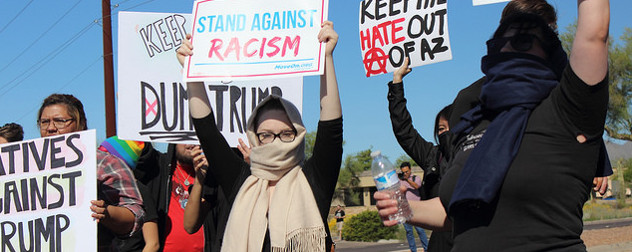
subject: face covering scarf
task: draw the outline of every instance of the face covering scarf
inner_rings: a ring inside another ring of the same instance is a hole
[[[487,77],[487,81],[483,86],[481,93],[481,104],[463,115],[463,120],[454,129],[455,134],[471,131],[485,115],[491,113],[495,115],[482,138],[473,150],[466,163],[457,182],[449,207],[449,211],[459,210],[463,207],[476,209],[483,203],[489,203],[494,199],[519,148],[527,121],[531,112],[550,92],[558,83],[557,75],[543,60],[533,55],[521,53],[498,53],[483,57],[482,68]]]
[[[326,232],[311,188],[301,168],[304,160],[304,137],[306,132],[297,108],[289,102],[275,95],[271,95],[262,101],[254,110],[249,120],[247,133],[249,141],[253,146],[250,157],[251,161],[251,174],[240,188],[230,213],[221,251],[225,252],[244,251],[261,252],[264,241],[265,235],[269,229],[272,251],[324,251]],[[256,135],[254,119],[259,112],[260,108],[273,99],[279,100],[297,132],[297,136],[293,142],[285,143],[278,139],[268,144],[260,145]],[[271,199],[269,185],[270,181],[278,181],[275,187],[275,191]]]

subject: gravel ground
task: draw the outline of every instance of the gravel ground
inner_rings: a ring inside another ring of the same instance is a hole
[[[622,227],[591,230],[584,230],[584,231],[581,237],[585,243],[588,248],[603,245],[607,245],[628,243],[632,243],[632,226],[628,226]],[[630,251],[628,250],[619,250],[622,251]]]

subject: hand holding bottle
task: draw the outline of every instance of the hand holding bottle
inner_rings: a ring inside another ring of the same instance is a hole
[[[395,168],[391,162],[386,157],[382,156],[380,151],[375,151],[370,155],[373,159],[372,164],[372,173],[378,192],[376,192],[374,196],[377,201],[379,196],[381,200],[384,200],[381,204],[393,207],[386,201],[391,200],[390,203],[395,203],[395,209],[389,208],[391,210],[386,210],[388,220],[392,220],[397,221],[394,223],[403,223],[409,220],[412,216],[411,210],[405,195],[405,188],[402,192],[398,176]],[[386,221],[384,224],[387,225]]]

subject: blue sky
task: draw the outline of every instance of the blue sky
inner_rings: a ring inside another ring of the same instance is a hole
[[[84,104],[88,119],[88,127],[97,129],[98,142],[105,140],[105,130],[102,46],[101,15],[101,1],[72,0],[60,1],[4,1],[0,10],[0,103],[0,125],[9,122],[16,122],[24,126],[26,139],[40,137],[36,124],[36,114],[42,100],[51,93],[69,93],[78,97]],[[451,102],[458,91],[480,77],[480,59],[485,53],[485,41],[490,37],[497,25],[504,3],[473,7],[470,0],[454,0],[448,2],[448,22],[453,60],[415,68],[405,79],[405,88],[408,104],[415,126],[424,138],[432,139],[433,118],[440,109]],[[379,149],[393,160],[404,154],[394,138],[388,114],[386,95],[388,82],[392,77],[391,73],[366,79],[361,59],[358,25],[359,0],[329,0],[329,19],[333,21],[340,38],[334,57],[343,107],[345,149],[345,156],[368,148]],[[117,11],[191,13],[193,1],[141,0],[112,0],[114,53],[116,70],[117,36]],[[306,126],[309,131],[316,130],[319,106],[319,77],[305,77],[303,113]],[[632,9],[632,0],[611,0],[611,35],[617,39],[623,32],[625,27],[632,27],[629,14]],[[558,9],[560,32],[576,19],[576,1],[568,0],[548,1]]]

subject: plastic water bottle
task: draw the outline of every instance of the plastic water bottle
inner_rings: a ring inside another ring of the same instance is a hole
[[[400,181],[394,166],[386,157],[382,156],[380,150],[370,153],[373,160],[371,168],[373,177],[378,191],[390,193],[392,199],[396,199],[398,203],[398,212],[389,216],[389,220],[396,220],[400,223],[403,223],[412,218],[412,213],[409,205],[404,193],[399,190],[400,186]]]

